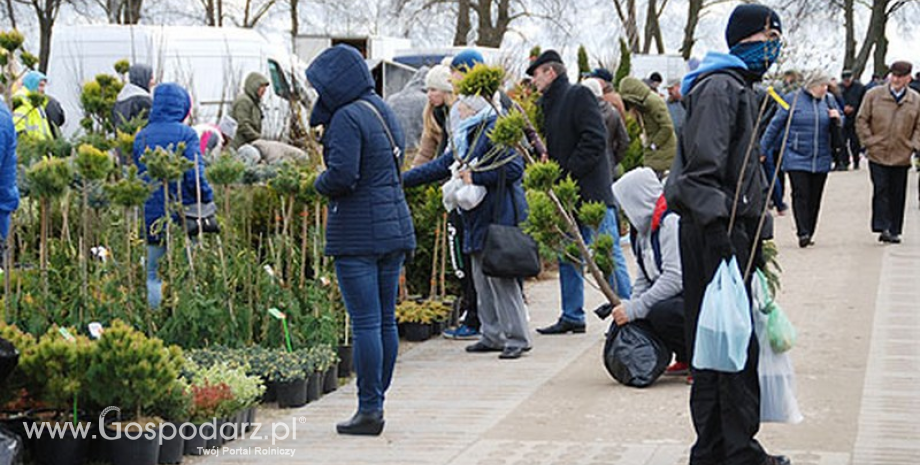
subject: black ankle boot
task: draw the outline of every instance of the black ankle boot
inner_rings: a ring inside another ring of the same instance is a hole
[[[336,429],[339,434],[356,435],[371,435],[376,436],[382,433],[385,422],[383,418],[383,412],[362,412],[358,411],[350,420],[336,424]]]

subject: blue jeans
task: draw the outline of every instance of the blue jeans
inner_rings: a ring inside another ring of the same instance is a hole
[[[562,319],[569,322],[578,323],[584,323],[585,319],[584,304],[584,287],[582,266],[577,266],[564,259],[559,259],[559,266],[562,306]],[[616,209],[608,206],[606,215],[600,226],[599,234],[611,234],[614,238],[613,257],[615,271],[609,278],[609,284],[616,294],[624,299],[628,299],[631,294],[631,283],[625,259],[620,245],[618,219]],[[591,244],[594,239],[594,234],[591,228],[579,225],[579,229],[587,244]]]
[[[358,412],[367,413],[382,411],[385,393],[391,383],[398,350],[398,336],[395,318],[395,310],[400,272],[406,252],[400,251],[379,255],[357,256],[340,256],[335,258],[336,274],[345,305],[352,322],[353,337],[354,367],[356,372],[359,403]]]
[[[166,255],[166,247],[161,245],[153,245],[147,244],[146,277],[147,297],[148,307],[152,309],[158,309],[162,300],[162,282],[158,276],[159,261]]]

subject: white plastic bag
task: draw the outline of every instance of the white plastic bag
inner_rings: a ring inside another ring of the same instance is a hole
[[[755,327],[760,348],[759,353],[758,372],[760,387],[761,422],[798,423],[802,421],[803,417],[799,409],[796,396],[796,383],[793,365],[788,352],[779,353],[775,351],[770,343],[767,327],[769,316],[759,311],[754,313]]]
[[[692,364],[696,369],[706,369],[724,372],[740,372],[744,367],[747,360],[747,351],[752,333],[751,314],[751,306],[736,258],[732,257],[731,262],[723,260],[704,294],[697,327]]]
[[[458,190],[463,186],[463,180],[457,177],[453,177],[441,186],[442,194],[442,202],[447,212],[452,211],[457,208],[457,199],[456,195]]]
[[[462,209],[468,211],[477,207],[485,197],[487,193],[487,188],[483,186],[470,184],[462,184],[455,194],[456,204]]]

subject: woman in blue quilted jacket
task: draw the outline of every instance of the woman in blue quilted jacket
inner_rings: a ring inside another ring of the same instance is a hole
[[[187,91],[176,83],[164,83],[155,87],[148,123],[136,136],[133,148],[133,158],[143,179],[155,187],[146,201],[144,211],[147,240],[147,259],[146,263],[148,302],[150,308],[158,308],[162,300],[162,282],[158,276],[158,263],[166,252],[163,233],[155,231],[154,224],[166,215],[164,204],[165,191],[162,185],[148,176],[146,165],[140,160],[147,148],[154,150],[159,147],[168,150],[176,150],[181,142],[185,144],[183,155],[197,165],[197,170],[194,165],[186,171],[178,182],[172,182],[168,187],[171,202],[178,201],[180,186],[182,190],[181,198],[184,205],[213,202],[212,190],[205,177],[205,168],[199,150],[199,141],[196,131],[184,123],[191,110],[191,99]],[[171,216],[172,221],[178,221],[178,214],[174,212]]]
[[[326,169],[315,181],[316,190],[329,199],[325,254],[334,257],[337,279],[353,328],[354,361],[357,377],[358,411],[351,419],[337,425],[338,434],[379,435],[384,427],[383,406],[385,395],[391,381],[398,350],[398,338],[395,316],[399,274],[405,258],[415,247],[414,229],[401,184],[400,169],[405,139],[394,113],[374,91],[374,82],[363,59],[355,49],[345,44],[328,49],[318,56],[306,71],[307,79],[319,95],[310,119],[311,126],[324,126],[323,158]]]
[[[829,75],[818,69],[807,76],[803,88],[785,97],[786,102],[795,107],[788,110],[779,108],[761,139],[761,153],[771,153],[780,147],[784,139],[786,124],[790,114],[792,119],[783,154],[782,168],[789,176],[792,194],[793,211],[796,225],[799,246],[803,248],[813,244],[812,238],[815,233],[824,187],[833,159],[831,147],[831,125],[842,126],[842,120],[833,96],[828,94]]]

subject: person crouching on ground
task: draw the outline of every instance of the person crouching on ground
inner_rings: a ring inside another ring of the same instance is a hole
[[[617,325],[621,326],[640,319],[645,319],[670,351],[675,354],[676,362],[667,369],[666,374],[686,374],[689,368],[685,338],[685,325],[682,274],[679,242],[680,216],[668,210],[661,183],[651,168],[637,168],[623,175],[612,187],[615,200],[631,223],[631,241],[633,252],[638,264],[639,273],[633,285],[631,298],[624,301],[613,309],[612,315]]]
[[[481,324],[481,340],[465,348],[470,353],[499,352],[502,359],[516,359],[530,349],[531,345],[521,287],[516,279],[485,276],[482,269],[482,255],[486,233],[490,224],[516,225],[527,219],[526,203],[521,182],[524,166],[522,157],[511,151],[497,155],[490,164],[504,164],[500,167],[485,167],[481,170],[470,169],[468,163],[474,165],[493,148],[487,135],[494,125],[497,117],[493,109],[483,97],[462,96],[456,105],[461,120],[452,136],[451,150],[431,162],[408,171],[404,178],[406,188],[447,179],[451,174],[451,167],[459,157],[464,162],[459,172],[465,184],[486,187],[487,193],[477,206],[462,212],[464,224],[464,237],[463,252],[472,258],[472,276],[478,296],[478,314]],[[503,193],[499,188],[503,182],[506,186]]]

